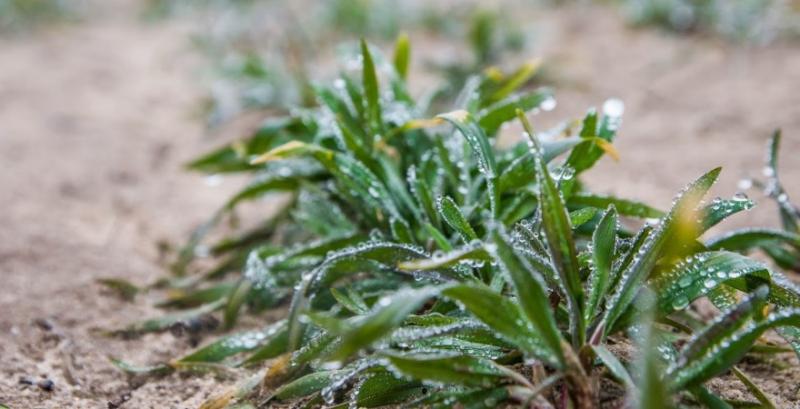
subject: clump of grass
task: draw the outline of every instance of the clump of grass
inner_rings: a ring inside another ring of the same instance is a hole
[[[396,37],[400,31],[439,38],[467,50],[464,55],[431,64],[432,70],[443,74],[449,80],[441,93],[456,92],[470,74],[494,64],[508,51],[521,49],[526,43],[519,26],[506,13],[486,11],[470,4],[447,8],[413,2],[345,0],[314,2],[301,6],[286,3],[249,0],[219,1],[152,0],[147,15],[162,16],[190,11],[205,22],[194,37],[195,43],[209,59],[207,78],[209,91],[203,110],[210,126],[220,125],[244,112],[256,110],[284,110],[292,105],[313,106],[316,99],[310,87],[309,78],[330,75],[323,67],[334,66],[329,51],[342,41],[358,37],[376,38],[387,42]],[[352,61],[359,57],[357,50],[338,46],[335,58]],[[445,100],[453,95],[439,96]]]
[[[244,403],[266,408],[279,401],[300,402],[306,407],[331,406],[377,407],[383,405],[492,408],[500,405],[593,408],[607,395],[598,385],[615,385],[617,402],[640,408],[675,407],[682,401],[727,408],[729,404],[703,386],[707,381],[731,369],[747,354],[791,351],[765,343],[760,335],[775,327],[795,348],[800,337],[800,290],[778,271],[739,252],[754,247],[800,249],[800,236],[790,230],[765,237],[741,231],[703,240],[704,232],[731,215],[751,209],[753,202],[743,196],[703,201],[721,171],[715,168],[688,185],[665,213],[640,202],[592,193],[579,179],[605,154],[616,155],[613,145],[624,108],[619,100],[606,101],[602,114],[591,109],[582,120],[537,133],[526,114],[554,106],[550,90],[521,88],[532,73],[529,66],[510,74],[491,73],[470,78],[449,112],[431,115],[425,98],[415,101],[406,90],[410,44],[401,37],[390,63],[361,42],[361,78],[344,75],[331,86],[315,86],[320,107],[294,110],[288,117],[268,120],[253,136],[215,151],[189,164],[194,169],[215,174],[243,173],[252,175],[252,183],[233,197],[194,237],[175,267],[176,275],[168,284],[179,291],[164,304],[191,309],[131,326],[129,332],[161,330],[218,311],[229,329],[245,305],[255,311],[289,302],[287,317],[258,330],[229,335],[169,363],[141,369],[119,362],[124,370],[142,372],[258,366],[267,363],[268,367],[206,403],[204,409]],[[222,260],[218,267],[199,275],[186,272],[205,234],[244,201],[259,199],[275,191],[292,195],[260,226],[212,245],[207,251]],[[522,124],[524,140],[504,149],[495,143],[497,133],[508,122]],[[698,298],[708,298],[720,311],[710,323],[688,307]],[[767,406],[770,398],[747,381],[757,400]]]
[[[783,36],[797,36],[800,25],[800,14],[791,1],[777,0],[760,1],[740,0],[624,0],[624,5],[630,20],[636,24],[651,24],[682,33],[695,32],[720,35],[740,42],[765,43]]]
[[[79,16],[80,10],[85,6],[81,0],[0,0],[0,32],[17,31],[27,30],[33,27],[49,24],[60,21],[73,20]]]

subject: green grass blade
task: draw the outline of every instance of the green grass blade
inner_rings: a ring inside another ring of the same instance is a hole
[[[410,42],[407,34],[401,33],[398,37],[395,44],[394,59],[393,61],[395,69],[399,77],[403,80],[407,80],[410,61]]]
[[[658,308],[661,313],[665,314],[684,309],[694,300],[708,293],[719,285],[735,280],[743,281],[745,277],[769,283],[770,279],[769,269],[762,263],[736,253],[719,251],[698,253],[679,262],[672,270],[664,272],[651,282],[653,286],[658,289]]]
[[[241,353],[255,350],[278,339],[283,336],[285,340],[286,328],[286,321],[282,320],[270,325],[262,330],[249,331],[227,336],[201,348],[177,360],[178,363],[201,362],[220,362],[231,356]]]
[[[490,360],[464,355],[431,355],[400,353],[385,353],[384,355],[388,361],[391,369],[395,372],[411,378],[454,385],[477,387],[491,385],[496,383],[508,375],[499,366]]]
[[[700,211],[701,223],[700,230],[704,232],[716,225],[728,217],[739,212],[749,210],[753,208],[755,203],[745,197],[736,196],[730,200],[714,199],[710,204],[706,206]]]
[[[494,330],[503,338],[516,345],[524,352],[555,366],[559,365],[558,357],[553,355],[541,335],[530,326],[525,324],[526,320],[524,314],[516,303],[486,287],[481,285],[458,285],[443,290],[442,295],[458,302],[478,319]]]
[[[516,118],[516,112],[518,109],[526,112],[541,106],[542,103],[553,98],[551,89],[542,89],[527,94],[512,96],[496,103],[479,112],[478,124],[484,129],[487,135],[494,135],[501,126],[505,123]]]
[[[624,384],[626,388],[631,389],[635,387],[634,382],[629,372],[616,356],[612,353],[603,345],[592,345],[592,349],[600,360],[606,367],[613,376],[615,378]]]
[[[573,211],[569,213],[570,225],[575,229],[588,222],[592,220],[601,210],[591,207],[585,207],[580,209]]]
[[[442,219],[455,231],[460,235],[464,243],[467,244],[479,238],[456,203],[448,196],[442,196],[437,201],[437,210]]]
[[[549,305],[549,295],[543,278],[526,262],[525,258],[518,255],[503,232],[498,227],[489,233],[492,241],[488,248],[493,257],[508,277],[508,281],[512,283],[517,295],[517,299],[527,319],[537,330],[561,365],[565,363],[561,347],[562,339]]]
[[[740,370],[735,366],[730,368],[734,374],[747,388],[750,392],[761,404],[764,409],[776,409],[776,407],[767,394],[760,389],[744,372]]]
[[[400,379],[388,371],[379,371],[368,375],[354,387],[353,397],[354,396],[356,407],[379,407],[401,403],[422,394],[424,389],[420,382]]]
[[[283,401],[291,400],[309,396],[320,391],[326,386],[342,371],[332,370],[330,371],[320,371],[311,373],[299,378],[280,387],[273,393],[273,398]]]
[[[573,346],[582,345],[585,339],[585,325],[582,312],[583,304],[583,290],[569,215],[558,188],[549,171],[542,157],[542,146],[534,134],[523,112],[518,111],[518,115],[523,124],[527,138],[530,142],[536,168],[536,176],[540,191],[539,196],[539,202],[542,218],[542,223],[548,245],[550,256],[562,283],[567,291],[567,297]]]
[[[357,321],[353,328],[342,335],[340,345],[328,358],[333,361],[340,361],[347,358],[356,352],[378,340],[402,323],[407,316],[421,307],[425,302],[439,293],[440,289],[435,287],[420,288],[401,290],[388,297],[378,300],[374,309],[367,315]]]
[[[568,205],[583,206],[590,206],[600,209],[604,209],[612,204],[620,215],[625,216],[639,218],[659,218],[664,216],[663,212],[640,202],[608,196],[604,196],[585,192],[576,192],[571,195],[568,201]]]
[[[603,216],[597,226],[592,236],[592,262],[593,268],[588,281],[588,296],[586,300],[586,306],[584,310],[585,320],[588,322],[593,319],[601,302],[605,297],[608,291],[611,279],[611,272],[616,246],[616,234],[618,222],[617,214],[615,209],[612,204],[608,209]]]
[[[380,92],[376,68],[373,59],[366,41],[362,39],[360,44],[363,63],[363,71],[362,76],[364,93],[366,100],[368,122],[372,131],[380,135],[383,131],[383,124],[380,101]]]
[[[475,156],[478,163],[479,169],[486,179],[487,187],[492,215],[496,219],[499,215],[499,192],[496,185],[497,173],[497,167],[493,151],[486,135],[483,130],[469,112],[465,111],[454,111],[449,113],[444,114],[437,116],[453,124],[465,138],[470,146]]]
[[[706,246],[710,249],[723,249],[733,251],[746,251],[760,246],[778,243],[786,243],[796,248],[800,248],[800,234],[778,230],[763,228],[747,228],[733,231],[714,238],[706,242]]]
[[[702,176],[682,191],[677,198],[673,207],[669,214],[662,219],[658,228],[648,236],[647,240],[631,263],[622,274],[616,292],[607,302],[603,328],[606,333],[612,330],[617,319],[624,313],[640,290],[642,284],[656,264],[664,251],[667,244],[678,236],[685,224],[691,225],[696,220],[694,210],[702,197],[718,178],[720,168],[716,168]],[[678,239],[685,240],[685,236]]]
[[[400,270],[411,272],[416,271],[437,270],[455,266],[465,261],[481,262],[491,260],[482,244],[476,243],[446,253],[442,255],[437,255],[432,258],[427,258],[404,261],[397,265]]]

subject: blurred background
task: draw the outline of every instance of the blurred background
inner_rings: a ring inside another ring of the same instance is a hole
[[[388,52],[398,33],[409,33],[412,46],[411,90],[418,95],[453,92],[470,73],[534,61],[541,67],[531,82],[555,88],[557,107],[536,117],[541,128],[577,117],[611,97],[625,102],[625,119],[616,144],[621,161],[604,160],[587,178],[595,190],[640,199],[664,208],[683,185],[716,165],[725,169],[714,194],[727,195],[747,188],[747,179],[761,174],[766,141],[775,128],[784,129],[781,172],[789,196],[800,197],[800,4],[797,0],[417,1],[384,0],[0,0],[0,201],[0,273],[4,289],[0,296],[0,325],[0,402],[15,407],[90,407],[99,401],[128,401],[129,407],[193,406],[214,389],[216,379],[170,377],[134,387],[109,366],[105,355],[123,352],[140,362],[173,356],[179,341],[163,335],[127,342],[96,337],[97,329],[112,327],[153,312],[146,300],[131,307],[112,297],[99,296],[96,277],[113,275],[148,283],[163,275],[165,255],[220,206],[241,181],[189,174],[182,167],[192,156],[251,132],[267,116],[315,103],[307,91],[313,82],[328,81],[360,64],[355,58],[359,37]],[[754,190],[747,191],[762,206],[731,221],[732,225],[777,225],[775,206]],[[53,378],[57,387],[51,394],[18,385],[22,375]]]

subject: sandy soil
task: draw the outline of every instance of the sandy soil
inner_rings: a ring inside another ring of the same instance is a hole
[[[108,354],[139,363],[157,362],[189,348],[187,341],[165,333],[131,341],[109,340],[96,333],[158,312],[150,306],[157,294],[148,294],[131,305],[105,292],[94,282],[97,277],[119,276],[144,285],[165,273],[157,242],[178,242],[222,202],[232,186],[208,187],[200,177],[182,172],[180,163],[212,145],[192,112],[203,92],[192,76],[202,64],[185,39],[191,26],[180,20],[148,25],[134,17],[132,2],[120,1],[97,10],[98,16],[82,24],[21,37],[0,39],[0,159],[5,166],[0,179],[0,402],[14,408],[99,408],[131,395],[124,408],[193,408],[219,386],[212,378],[175,375],[143,384],[128,379],[109,365]],[[737,48],[713,40],[681,39],[653,31],[635,31],[625,28],[618,17],[607,10],[567,8],[525,15],[536,38],[535,52],[551,60],[550,75],[558,80],[558,108],[540,120],[544,125],[556,118],[580,115],[588,105],[600,105],[606,97],[620,97],[626,102],[626,118],[618,144],[622,159],[620,164],[605,160],[589,179],[597,189],[649,200],[666,207],[675,191],[712,166],[723,165],[728,169],[715,193],[731,194],[743,172],[761,170],[764,144],[774,126],[785,129],[782,170],[789,192],[800,199],[800,184],[788,182],[800,176],[800,49],[796,46],[776,45],[760,49]],[[780,386],[797,379],[797,371],[783,370],[759,382],[778,398],[780,407],[790,407],[800,401],[799,391]],[[733,225],[775,223],[772,205],[733,221]],[[20,378],[54,381],[53,392],[21,384]]]

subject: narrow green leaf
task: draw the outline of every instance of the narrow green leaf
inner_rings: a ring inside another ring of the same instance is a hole
[[[719,251],[696,253],[681,261],[670,271],[664,272],[652,281],[653,287],[658,289],[658,309],[664,314],[683,309],[694,300],[708,293],[720,284],[745,277],[757,278],[767,284],[770,280],[770,275],[766,266],[760,262],[735,253]]]
[[[740,370],[735,366],[730,368],[734,374],[747,388],[754,397],[762,404],[764,409],[775,409],[776,407],[767,394],[760,389],[744,372]]]
[[[402,80],[406,80],[408,75],[408,71],[410,60],[410,42],[407,34],[401,33],[398,37],[395,44],[394,61],[394,66],[397,73]]]
[[[273,394],[274,398],[284,401],[305,397],[313,394],[322,390],[338,374],[342,371],[332,370],[330,371],[320,371],[311,373],[297,379],[278,388]]]
[[[167,299],[157,304],[157,306],[167,308],[171,307],[188,308],[196,307],[200,305],[215,301],[228,295],[236,286],[234,283],[224,283],[210,287],[191,291],[179,289],[172,290]]]
[[[548,169],[543,159],[542,152],[542,147],[539,141],[534,135],[531,127],[523,113],[518,110],[518,115],[524,127],[526,136],[530,143],[536,167],[536,176],[539,187],[539,202],[542,219],[542,223],[551,259],[555,267],[560,279],[567,291],[567,297],[573,346],[582,345],[585,339],[585,325],[582,312],[583,304],[583,290],[573,235],[568,213],[559,190]]]
[[[702,176],[682,191],[678,196],[670,213],[661,220],[659,226],[653,233],[649,235],[645,243],[626,270],[622,273],[617,290],[607,303],[604,319],[604,326],[606,333],[612,330],[616,321],[630,305],[645,280],[662,254],[667,243],[674,239],[675,235],[688,223],[694,223],[695,218],[694,211],[703,196],[718,178],[721,169],[717,168]],[[680,240],[691,240],[691,238],[681,237]]]
[[[490,258],[481,244],[472,244],[446,253],[442,255],[438,255],[432,258],[418,259],[405,261],[398,264],[398,268],[402,270],[411,272],[415,271],[434,270],[454,266],[463,261],[471,260],[477,262],[488,261]]]
[[[356,352],[378,340],[402,323],[407,316],[417,310],[429,299],[439,293],[440,289],[435,287],[407,289],[398,291],[392,295],[378,300],[372,312],[357,321],[352,328],[342,335],[340,345],[328,358],[333,361],[339,361],[347,358]]]
[[[619,215],[640,218],[659,218],[665,215],[664,213],[643,203],[609,196],[605,196],[582,192],[576,192],[571,195],[567,204],[578,206],[590,206],[601,209],[604,209],[613,204]]]
[[[437,205],[438,213],[447,224],[460,235],[464,243],[466,244],[478,239],[477,235],[453,199],[448,196],[442,196],[437,201]]]
[[[800,233],[800,210],[790,202],[788,196],[781,183],[778,171],[778,156],[781,140],[781,130],[777,129],[773,134],[770,141],[767,158],[767,164],[765,170],[765,174],[768,178],[767,185],[769,194],[778,204],[781,220],[784,230],[793,233]]]
[[[606,367],[612,375],[615,378],[623,383],[627,389],[631,389],[635,388],[635,384],[628,371],[615,355],[608,350],[604,345],[592,345],[593,350],[597,356]]]
[[[210,313],[219,309],[225,305],[226,299],[220,299],[214,302],[197,307],[193,309],[182,311],[152,319],[149,319],[131,324],[123,330],[118,332],[138,334],[143,333],[161,331],[167,329],[173,325],[191,323]]]
[[[367,118],[373,132],[380,133],[382,132],[383,123],[379,95],[379,88],[377,74],[373,59],[366,42],[363,38],[360,44],[363,63],[363,71],[362,75],[364,92],[366,98],[367,108]]]
[[[590,275],[588,284],[589,294],[586,300],[586,306],[584,310],[585,318],[587,322],[593,319],[601,302],[605,297],[608,291],[611,279],[611,272],[616,246],[616,233],[618,221],[615,208],[611,205],[605,213],[597,225],[592,237],[592,264],[593,268]]]
[[[337,301],[341,305],[354,314],[360,315],[368,313],[369,309],[363,299],[358,294],[351,290],[348,290],[346,294],[335,287],[330,289],[331,294]]]
[[[518,305],[509,299],[500,295],[487,287],[478,285],[459,285],[443,289],[442,295],[460,303],[472,314],[494,330],[505,339],[513,343],[526,353],[555,366],[559,364],[558,358],[551,353],[540,333],[534,330],[532,326],[525,324],[526,320],[524,314]]]
[[[734,196],[734,198],[729,200],[715,199],[708,205],[703,208],[700,212],[702,219],[700,228],[702,232],[706,231],[728,217],[742,211],[749,210],[754,207],[754,202],[744,197],[738,196]]]
[[[541,89],[527,94],[511,96],[488,107],[479,113],[479,124],[485,131],[487,135],[493,135],[505,123],[516,118],[516,112],[518,109],[526,112],[538,107],[544,102],[553,99],[552,91],[548,89]]]
[[[487,187],[492,214],[495,219],[499,216],[499,192],[496,185],[497,173],[497,167],[493,151],[486,135],[483,130],[469,112],[465,111],[455,111],[437,116],[453,124],[465,138],[469,144],[478,162],[479,169],[486,179]]]
[[[415,379],[467,386],[486,387],[491,386],[507,376],[507,373],[491,360],[463,355],[449,355],[441,354],[431,355],[400,353],[387,353],[383,354],[389,362],[392,370]]]
[[[706,246],[710,249],[718,250],[722,249],[732,251],[745,251],[759,246],[777,243],[785,243],[800,249],[800,234],[798,234],[777,230],[762,228],[747,228],[733,231],[712,239],[706,242]]]
[[[177,360],[178,363],[199,362],[219,362],[231,356],[244,352],[255,350],[268,343],[285,333],[286,325],[285,319],[274,324],[270,325],[262,330],[249,331],[227,336],[201,348]]]
[[[546,285],[542,277],[527,262],[525,258],[518,256],[499,227],[490,232],[492,243],[488,248],[490,253],[507,275],[515,290],[519,304],[527,319],[537,330],[561,365],[564,365],[564,357],[561,347],[562,339],[549,305],[549,296]]]
[[[570,224],[573,228],[577,228],[582,225],[588,222],[594,218],[600,210],[592,207],[585,207],[569,213]]]
[[[733,406],[718,396],[709,391],[708,389],[702,386],[697,386],[689,389],[693,396],[700,402],[710,409],[733,409]]]
[[[378,371],[369,375],[355,387],[355,401],[358,407],[376,407],[397,404],[423,394],[424,387],[418,382],[403,380],[398,378],[388,371]]]
[[[233,327],[238,319],[239,311],[249,295],[252,288],[252,283],[248,280],[241,280],[237,287],[232,291],[227,299],[227,303],[224,312],[224,324],[226,329],[229,329]]]
[[[766,296],[765,291],[746,300],[736,308],[730,311],[687,344],[682,353],[683,359],[679,360],[676,365],[669,368],[668,373],[672,380],[672,387],[676,389],[701,383],[725,371],[735,364],[744,356],[761,334],[772,328],[787,326],[800,327],[800,309],[786,309],[771,314],[766,318],[758,322],[745,325],[746,321],[739,316],[752,314]]]
[[[114,291],[123,299],[127,301],[132,301],[141,290],[141,289],[127,280],[118,278],[99,278],[97,282]]]

